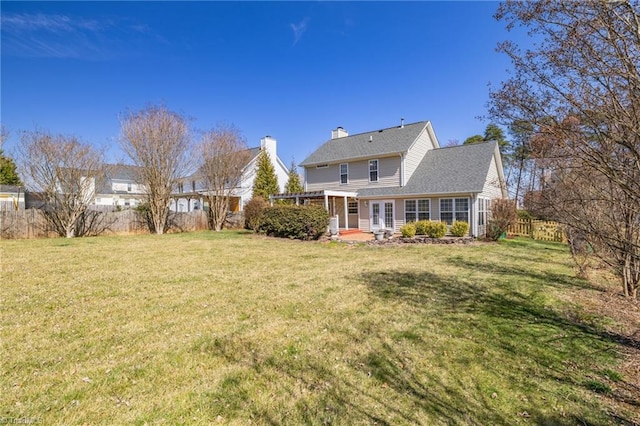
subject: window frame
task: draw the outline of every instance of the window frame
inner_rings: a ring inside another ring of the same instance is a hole
[[[348,163],[340,163],[339,166],[339,175],[340,183],[341,185],[345,185],[349,183],[348,181],[349,181],[348,177],[349,171]],[[343,172],[343,165],[346,170],[346,171]]]
[[[470,224],[469,216],[470,214],[470,201],[468,197],[460,197],[458,198],[440,198],[439,201],[440,212],[439,210],[440,217],[440,221],[445,222],[449,226],[455,221],[459,221],[463,220]],[[443,209],[443,202],[450,202],[451,210]],[[466,210],[461,211],[458,206],[459,204],[463,204],[462,201],[466,202]],[[450,214],[451,220],[450,220],[443,218],[443,213],[446,213],[448,217]],[[464,215],[467,219],[461,219],[459,215]]]
[[[380,169],[379,160],[377,159],[372,159],[368,161],[368,172],[369,182],[372,183],[379,182],[379,167]],[[375,180],[372,179],[372,173],[375,173]],[[375,162],[375,169],[372,169],[372,166]]]
[[[405,199],[405,223],[416,222],[422,220],[430,220],[431,203],[430,199],[425,198],[423,199]],[[426,202],[426,209],[420,209],[420,202]],[[408,214],[412,214],[414,217],[413,221],[408,218]],[[413,204],[413,208],[411,209],[408,208],[409,204]]]

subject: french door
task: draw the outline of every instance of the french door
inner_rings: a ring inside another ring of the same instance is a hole
[[[383,229],[394,229],[394,205],[393,201],[370,201],[370,213],[371,231],[377,231]]]

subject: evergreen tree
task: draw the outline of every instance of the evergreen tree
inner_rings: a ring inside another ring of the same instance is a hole
[[[15,163],[13,159],[4,155],[3,151],[0,148],[0,184],[5,185],[22,185],[21,181],[17,173],[17,168]]]
[[[503,130],[496,124],[491,123],[487,125],[483,136],[478,134],[468,137],[462,144],[470,144],[483,142],[490,141],[497,141],[502,155],[504,155],[510,146],[510,142],[506,140]]]
[[[289,171],[288,176],[288,180],[285,186],[285,193],[299,193],[304,191],[303,187],[300,181],[300,177],[296,170],[294,162],[292,161]]]
[[[253,188],[253,197],[261,196],[266,200],[268,200],[270,195],[279,193],[279,188],[277,178],[274,167],[267,152],[264,150],[260,152],[257,161],[257,168]]]

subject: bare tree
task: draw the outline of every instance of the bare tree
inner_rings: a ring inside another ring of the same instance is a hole
[[[238,129],[232,125],[221,124],[209,131],[204,133],[198,147],[198,152],[200,159],[199,178],[205,190],[204,194],[209,206],[208,216],[209,228],[219,231],[223,228],[230,206],[230,201],[235,189],[240,186],[244,169],[251,158],[251,153],[247,148],[245,140]]]
[[[187,175],[189,163],[188,158],[191,142],[191,136],[187,120],[182,116],[169,110],[164,106],[151,106],[136,112],[128,112],[121,117],[121,146],[124,151],[138,168],[139,182],[145,186],[150,218],[150,222],[153,226],[152,232],[163,235],[168,225],[169,209],[172,189],[180,177]]]
[[[500,89],[491,93],[490,114],[505,123],[526,122],[532,125],[531,155],[536,159],[535,173],[542,190],[527,197],[549,216],[577,230],[585,232],[597,255],[611,266],[620,278],[625,296],[637,297],[640,280],[640,11],[638,1],[590,1],[586,2],[545,0],[520,2],[511,0],[501,4],[495,17],[507,22],[507,27],[524,26],[536,41],[532,48],[523,52],[514,43],[504,42],[499,49],[510,57],[514,66],[513,77],[502,84]]]
[[[68,238],[85,235],[87,229],[81,224],[89,206],[93,201],[97,188],[101,186],[104,178],[104,163],[102,153],[89,144],[84,144],[74,136],[53,135],[45,131],[23,132],[19,149],[19,161],[25,173],[26,186],[31,191],[39,193],[44,203],[44,214],[48,221],[59,234]]]

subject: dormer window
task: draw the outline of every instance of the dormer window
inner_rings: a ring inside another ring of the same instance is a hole
[[[370,160],[369,163],[369,181],[372,182],[377,182],[378,180],[378,160]]]

